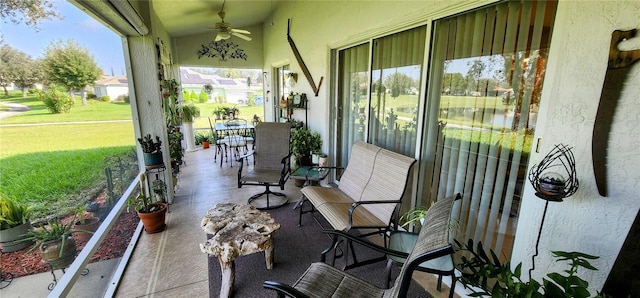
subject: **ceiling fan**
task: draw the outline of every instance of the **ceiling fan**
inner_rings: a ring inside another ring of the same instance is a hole
[[[221,22],[217,22],[213,30],[217,32],[216,36],[215,41],[219,41],[225,39],[229,39],[232,35],[242,39],[247,41],[251,41],[253,39],[247,35],[251,34],[249,31],[241,29],[236,29],[232,28],[230,23],[226,23],[224,20],[225,16],[224,7],[226,1],[223,1],[222,9],[218,12],[218,16],[221,18]]]

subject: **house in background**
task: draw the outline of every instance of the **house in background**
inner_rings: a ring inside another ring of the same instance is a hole
[[[214,74],[205,74],[190,68],[181,67],[180,70],[180,77],[183,90],[194,91],[199,94],[206,84],[212,85],[213,90],[210,96],[209,102],[214,103],[227,103],[243,105],[247,104],[250,97],[262,91],[262,85],[254,84],[247,86],[247,78],[237,78],[235,79],[222,77]]]
[[[96,97],[100,98],[104,96],[109,96],[111,101],[115,100],[122,96],[129,96],[129,89],[127,76],[102,76],[95,82],[93,87]]]

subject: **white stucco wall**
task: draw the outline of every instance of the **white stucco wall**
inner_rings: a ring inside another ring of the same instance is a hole
[[[602,287],[640,205],[633,193],[640,181],[638,148],[640,144],[639,133],[633,131],[640,118],[640,64],[633,67],[632,81],[627,84],[619,105],[611,141],[612,157],[610,196],[605,199],[599,196],[595,185],[591,160],[591,135],[606,67],[611,32],[616,29],[640,28],[640,1],[566,1],[560,0],[554,31],[536,137],[542,139],[541,153],[532,155],[531,166],[551,150],[554,144],[563,143],[574,147],[580,188],[576,194],[562,203],[551,203],[539,247],[540,252],[533,277],[539,279],[548,272],[565,270],[551,256],[550,250],[580,251],[602,257],[593,263],[600,271],[579,273],[590,282],[593,294]],[[275,11],[273,25],[264,23],[264,68],[272,78],[271,68],[289,62],[292,72],[299,72],[299,81],[292,91],[308,93],[309,97],[309,127],[327,139],[334,121],[326,121],[335,107],[330,105],[330,50],[355,44],[360,41],[461,11],[480,4],[422,1],[370,1],[360,2],[306,1],[302,2],[281,2]],[[527,183],[521,210],[512,263],[523,262],[523,275],[527,276],[535,246],[544,203],[534,195],[531,186]],[[315,97],[286,41],[287,18],[292,19],[291,34],[316,84],[324,76],[319,96]],[[327,152],[330,145],[325,142],[323,151]],[[265,105],[273,105],[272,98]]]
[[[573,147],[577,165],[577,175],[581,185],[576,194],[561,203],[550,203],[539,247],[540,254],[536,259],[534,278],[539,280],[548,272],[566,270],[566,266],[555,262],[551,255],[551,250],[578,251],[601,257],[592,263],[600,270],[579,272],[589,281],[593,294],[603,286],[640,206],[637,193],[640,182],[640,150],[640,133],[637,128],[640,118],[640,63],[636,63],[632,68],[617,107],[609,147],[609,197],[602,197],[598,194],[593,173],[591,149],[592,137],[593,127],[605,75],[612,32],[617,29],[626,30],[640,27],[640,1],[559,1],[543,92],[543,99],[535,138],[542,138],[542,146],[539,154],[532,156],[530,165],[535,164],[551,150],[554,144],[562,143]],[[539,226],[545,202],[535,197],[531,187],[528,183],[521,209],[514,250],[513,263],[523,261],[523,268],[530,268]],[[635,38],[626,48],[640,49],[640,38]]]

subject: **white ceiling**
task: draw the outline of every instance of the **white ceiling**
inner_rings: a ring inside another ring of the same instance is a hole
[[[220,17],[216,14],[221,10],[224,0],[190,0],[186,1],[170,0],[152,0],[152,6],[159,18],[165,28],[171,36],[182,36],[202,33],[207,31],[214,27],[216,22],[220,22]],[[262,23],[271,16],[271,12],[276,6],[279,0],[227,0],[223,7],[226,14],[225,22],[230,23],[232,28],[243,29],[250,26]]]

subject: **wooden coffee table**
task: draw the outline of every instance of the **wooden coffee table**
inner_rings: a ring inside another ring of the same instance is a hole
[[[238,257],[264,251],[267,269],[273,269],[273,241],[274,233],[281,227],[268,213],[259,211],[252,206],[229,203],[220,203],[209,209],[202,221],[201,226],[206,233],[213,236],[200,246],[201,251],[211,256],[217,257],[221,265],[222,279],[220,297],[228,297],[232,295],[235,272],[235,264],[234,260]]]

